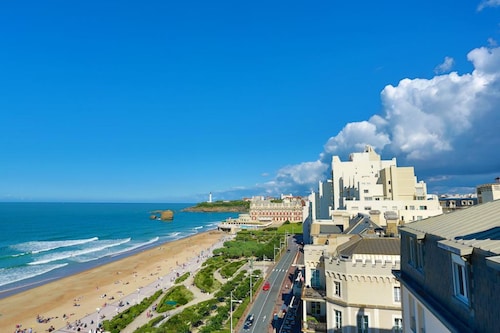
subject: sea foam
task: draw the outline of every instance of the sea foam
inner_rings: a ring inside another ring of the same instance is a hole
[[[68,247],[85,244],[91,242],[97,241],[99,237],[91,237],[93,238],[71,240],[57,241],[33,241],[12,245],[11,248],[18,251],[22,251],[22,253],[16,255],[31,254],[35,254],[49,251],[54,250],[60,248]]]
[[[74,250],[52,253],[44,255],[29,263],[29,265],[38,265],[68,259],[77,261],[76,257],[99,251],[109,248],[121,245],[129,242],[132,238],[125,238],[127,239],[111,240],[103,240],[92,243],[92,247]]]
[[[38,276],[59,268],[63,267],[67,265],[67,262],[62,264],[45,265],[31,266],[15,267],[6,269],[0,269],[0,286],[6,285],[12,283],[34,277]]]

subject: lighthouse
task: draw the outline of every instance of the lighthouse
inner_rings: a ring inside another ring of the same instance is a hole
[[[208,203],[212,203],[212,193],[210,192],[209,194]]]

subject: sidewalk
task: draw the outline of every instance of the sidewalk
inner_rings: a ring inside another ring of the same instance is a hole
[[[139,316],[131,323],[127,327],[120,332],[123,333],[132,333],[138,328],[146,324],[153,319],[159,316],[162,316],[166,318],[170,317],[182,311],[187,307],[209,299],[214,296],[211,294],[201,292],[201,290],[195,286],[193,284],[195,272],[193,272],[188,279],[187,279],[182,283],[177,285],[183,285],[191,291],[194,295],[194,299],[186,304],[178,307],[166,313],[157,313],[156,311],[150,310],[152,317],[147,317],[147,311],[144,312]]]

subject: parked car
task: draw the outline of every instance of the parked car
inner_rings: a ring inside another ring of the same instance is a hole
[[[269,281],[266,281],[264,284],[263,289],[264,291],[268,291],[270,289],[270,285]]]
[[[254,314],[249,314],[246,319],[244,325],[244,329],[248,329],[253,325],[254,319]]]

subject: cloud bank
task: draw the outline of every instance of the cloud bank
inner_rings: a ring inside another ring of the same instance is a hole
[[[414,165],[419,179],[427,178],[427,182],[457,180],[456,176],[476,178],[482,175],[491,175],[500,171],[500,155],[497,150],[500,145],[500,133],[498,126],[500,119],[500,48],[482,47],[470,51],[467,56],[474,68],[472,72],[461,75],[456,72],[437,75],[429,79],[418,78],[401,80],[397,86],[388,85],[381,91],[382,114],[374,115],[365,121],[349,123],[336,135],[328,139],[317,160],[283,167],[272,182],[261,185],[269,194],[290,193],[303,195],[308,191],[316,189],[318,181],[328,179],[331,168],[331,156],[338,155],[345,161],[350,153],[362,151],[367,144],[373,146],[383,159],[397,158],[399,166]],[[445,58],[444,62],[436,68],[441,72],[449,70],[453,64],[453,58]]]

